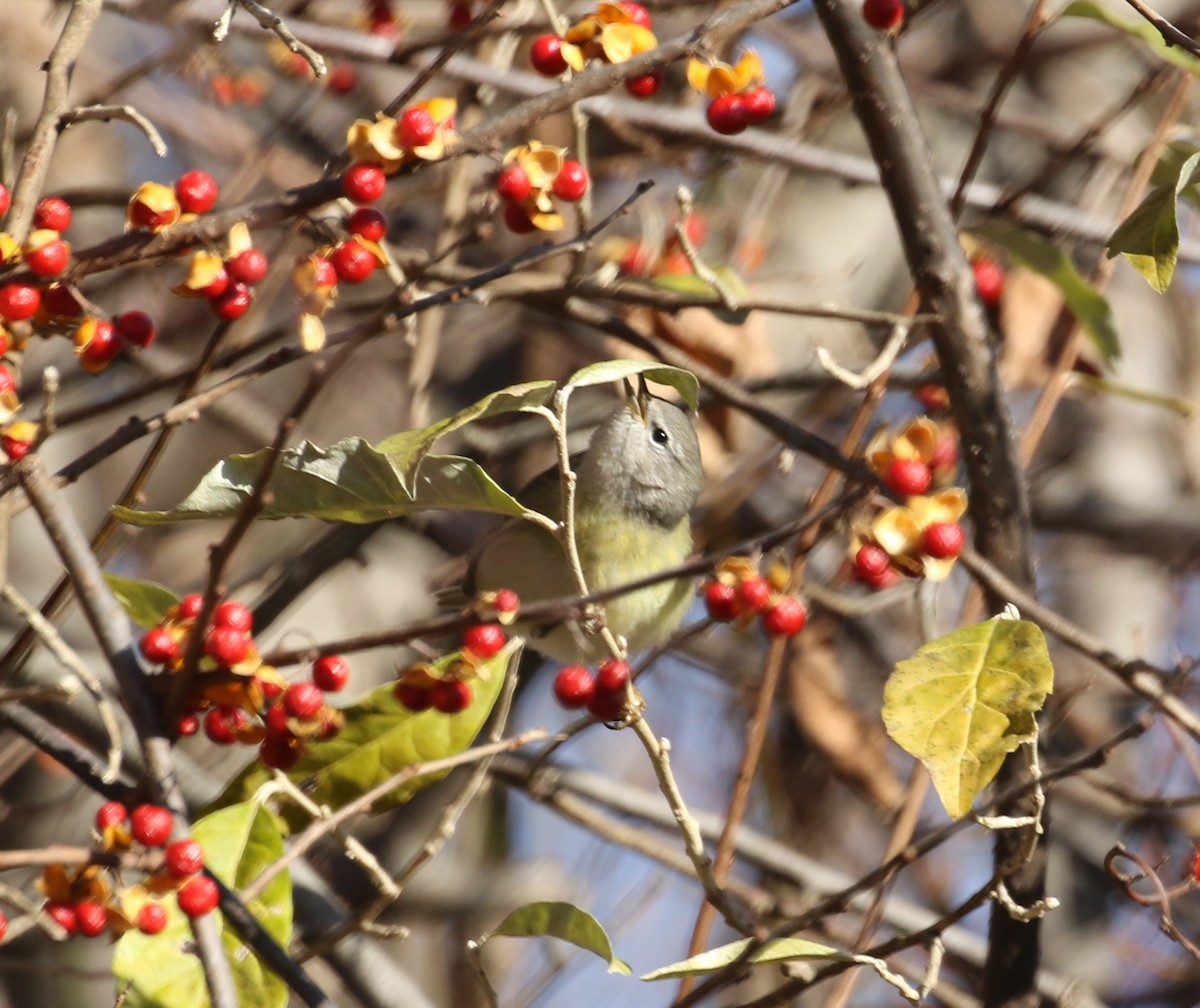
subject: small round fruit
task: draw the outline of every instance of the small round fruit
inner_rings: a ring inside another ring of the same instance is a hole
[[[63,199],[56,197],[45,197],[38,202],[35,208],[33,228],[38,229],[47,229],[59,232],[66,231],[71,222],[72,212],[70,205]]]
[[[194,714],[183,714],[178,721],[176,727],[179,736],[184,737],[191,737],[198,733],[200,726],[200,722],[198,716]]]
[[[646,7],[631,0],[618,0],[618,5],[627,16],[631,23],[647,28],[652,26],[651,16]]]
[[[204,653],[226,668],[232,668],[245,661],[250,652],[250,642],[245,631],[226,625],[215,625],[206,636],[203,648]]]
[[[980,299],[988,306],[995,307],[1000,303],[1006,280],[1004,269],[996,260],[986,256],[979,256],[970,261]]]
[[[95,818],[95,824],[97,831],[102,832],[110,826],[121,824],[127,820],[128,816],[127,808],[123,803],[114,800],[104,803],[97,812]]]
[[[113,324],[119,336],[125,341],[143,349],[149,346],[154,340],[156,336],[156,328],[152,317],[146,312],[135,310],[130,310],[117,315],[113,320]]]
[[[564,201],[575,202],[582,198],[589,186],[589,177],[586,169],[580,162],[573,160],[565,160],[553,183],[553,191],[556,196]]]
[[[776,98],[773,92],[769,88],[760,85],[743,95],[743,99],[750,123],[754,125],[760,124],[768,119],[776,112]]]
[[[176,894],[180,908],[190,918],[201,917],[211,912],[219,903],[219,890],[215,881],[207,875],[197,875],[184,884]]]
[[[210,299],[209,304],[212,311],[220,319],[224,321],[233,321],[245,314],[249,309],[253,301],[253,293],[250,287],[244,283],[235,282],[229,284],[226,290],[219,295]]]
[[[283,686],[278,682],[274,680],[255,676],[255,679],[260,689],[265,700],[269,702],[273,701],[281,695],[283,691]]]
[[[338,94],[345,94],[350,92],[357,86],[358,76],[356,69],[352,65],[345,63],[336,63],[330,70],[328,78],[328,88]]]
[[[372,207],[357,207],[348,219],[346,226],[348,232],[370,241],[377,243],[383,240],[386,235],[387,222],[383,213]]]
[[[178,604],[178,616],[182,619],[194,619],[199,616],[203,606],[203,595],[196,593],[185,596]]]
[[[802,630],[807,620],[807,611],[802,601],[794,596],[788,596],[781,599],[763,613],[761,618],[763,626],[767,633],[776,636],[794,636]]]
[[[456,31],[461,31],[468,27],[473,19],[473,14],[471,4],[468,0],[459,0],[451,4],[448,14],[447,23],[450,28]]]
[[[648,99],[658,93],[661,88],[663,80],[663,73],[657,69],[626,81],[624,85],[626,91],[635,98],[642,99]]]
[[[166,929],[168,921],[168,911],[160,902],[146,902],[138,911],[135,922],[138,930],[147,935],[155,935],[161,933]]]
[[[290,685],[283,696],[283,705],[288,715],[303,721],[312,720],[320,714],[324,707],[324,698],[321,690],[313,682],[298,682]]]
[[[89,900],[82,900],[75,904],[75,910],[79,933],[85,937],[96,937],[103,933],[108,928],[108,917],[106,909],[100,903]]]
[[[25,254],[25,262],[31,272],[40,277],[51,277],[59,275],[65,270],[70,258],[70,250],[66,242],[60,239],[52,239]]]
[[[429,689],[431,705],[437,710],[446,714],[456,714],[466,709],[472,701],[472,692],[469,684],[461,680],[438,680]]]
[[[375,165],[359,163],[351,166],[342,177],[342,190],[346,198],[357,204],[369,204],[378,200],[383,194],[386,188],[386,178],[382,169]]]
[[[756,614],[762,612],[769,606],[773,591],[771,584],[764,578],[760,576],[753,576],[741,581],[737,588],[737,593],[741,611]]]
[[[7,933],[8,921],[7,916],[2,912],[0,912],[0,940],[1,942]]]
[[[424,108],[414,106],[405,109],[398,120],[396,127],[396,136],[402,145],[409,148],[423,147],[431,143],[436,135],[436,124],[430,112]]]
[[[269,260],[266,254],[260,249],[252,247],[242,251],[227,261],[225,265],[229,274],[234,280],[251,286],[261,282],[267,274],[269,267]]]
[[[86,370],[95,373],[104,369],[120,352],[121,341],[112,323],[97,319],[92,329],[92,334],[88,342],[79,349],[78,358],[80,365]]]
[[[736,587],[718,580],[710,582],[705,588],[703,592],[706,609],[711,619],[718,622],[731,622],[741,614],[741,609]]]
[[[917,459],[896,458],[889,466],[885,478],[887,485],[902,498],[924,494],[930,487],[932,482],[932,472],[927,464]]]
[[[743,132],[750,123],[749,111],[741,94],[730,94],[717,97],[712,100],[706,110],[706,118],[710,126],[717,132],[724,135],[733,135]]]
[[[175,660],[178,656],[178,645],[168,630],[163,627],[155,627],[148,630],[142,637],[139,643],[139,649],[148,662],[155,664],[166,664]]]
[[[253,616],[248,607],[241,603],[233,600],[226,600],[217,605],[213,615],[213,625],[220,627],[228,627],[247,634],[253,629]]]
[[[867,24],[879,31],[892,31],[898,28],[903,21],[905,14],[905,5],[903,0],[864,0],[862,7],[862,15]]]
[[[562,40],[559,36],[552,34],[546,34],[535,39],[531,45],[530,52],[530,61],[535,71],[543,76],[550,77],[556,77],[567,71],[568,65],[562,54]]]
[[[169,873],[178,878],[185,878],[196,874],[201,871],[204,865],[204,853],[200,844],[190,838],[169,843],[165,849],[164,865]]]
[[[516,613],[519,609],[520,605],[520,599],[518,593],[511,589],[504,588],[496,591],[493,604],[494,608],[497,613],[506,614]]]
[[[79,929],[77,914],[74,906],[66,902],[50,901],[43,908],[44,912],[71,936],[77,934]]]
[[[40,293],[36,287],[24,283],[14,282],[0,286],[0,318],[12,322],[21,321],[32,317],[37,311],[41,301]]]
[[[501,652],[507,641],[507,635],[502,626],[496,623],[489,623],[470,627],[464,632],[462,641],[464,650],[468,651],[483,661],[490,658]]]
[[[208,711],[204,719],[204,731],[209,740],[218,745],[231,745],[238,741],[238,730],[246,722],[246,715],[240,708],[225,706],[219,706]]]
[[[862,545],[855,555],[854,562],[856,572],[865,581],[872,584],[881,580],[890,569],[891,562],[888,553],[879,545],[872,543]]]
[[[588,712],[594,717],[602,721],[617,721],[623,716],[626,705],[626,691],[622,689],[617,691],[602,691],[597,689],[594,695],[587,705]]]
[[[949,398],[945,387],[938,384],[930,383],[916,387],[913,392],[913,396],[927,412],[935,412],[947,409],[949,405]]]
[[[530,218],[524,208],[519,203],[506,203],[504,210],[503,219],[509,230],[517,234],[528,234],[535,230],[536,226]]]
[[[16,381],[11,369],[0,363],[0,395],[16,392]],[[7,352],[7,346],[4,351]]]
[[[313,266],[313,285],[318,288],[335,286],[337,282],[337,275],[332,264],[327,258],[315,255],[310,258]]]
[[[377,265],[374,254],[358,240],[350,239],[339,244],[331,253],[329,257],[338,278],[343,281],[353,284],[361,283],[370,277]]]
[[[631,669],[628,662],[614,659],[609,659],[600,663],[596,676],[596,693],[615,692],[624,693],[625,689],[631,678]]]
[[[6,214],[11,205],[11,194],[7,186],[0,183],[0,216]]]
[[[591,671],[583,665],[569,665],[562,668],[555,677],[553,688],[555,698],[562,707],[569,709],[580,709],[587,706],[594,697],[596,689],[596,681]]]
[[[326,692],[339,692],[345,687],[349,680],[350,670],[348,663],[342,657],[335,655],[321,656],[313,663],[312,678],[315,685],[320,689]]]
[[[514,163],[503,167],[497,177],[495,185],[496,192],[503,200],[514,203],[519,203],[529,197],[532,191],[532,185],[528,173],[521,165]]]
[[[300,753],[297,747],[293,745],[289,736],[282,736],[276,735],[265,738],[259,748],[259,760],[265,766],[285,772],[293,768],[299,759]]]
[[[205,171],[193,170],[180,176],[175,185],[175,193],[181,209],[184,213],[204,214],[214,206],[220,193],[215,179]]]
[[[83,313],[83,307],[77,297],[76,293],[69,284],[59,282],[50,284],[41,289],[41,306],[54,318],[66,319],[79,318]]]
[[[432,705],[431,691],[429,687],[412,683],[398,682],[394,691],[397,701],[404,707],[415,714],[429,709]]]
[[[134,808],[130,817],[131,834],[138,842],[148,847],[162,846],[169,839],[173,824],[173,816],[169,810],[161,806],[150,804],[143,804]]]
[[[965,545],[965,533],[961,525],[955,522],[933,522],[923,530],[921,547],[924,553],[935,559],[949,559],[959,556]]]

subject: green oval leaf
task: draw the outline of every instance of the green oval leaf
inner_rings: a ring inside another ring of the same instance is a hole
[[[1144,42],[1162,59],[1194,74],[1200,74],[1200,60],[1179,46],[1167,45],[1158,29],[1143,18],[1125,19],[1118,16],[1113,12],[1089,0],[1078,0],[1070,4],[1060,13],[1060,17],[1084,17],[1100,21]]]
[[[135,930],[125,933],[117,943],[113,967],[119,986],[130,985],[125,1004],[131,1008],[205,1008],[210,1002],[201,964],[190,948],[192,939],[187,917],[179,909],[173,894],[164,898],[169,910],[168,929],[152,937]],[[207,868],[235,891],[249,884],[284,853],[281,827],[275,816],[260,804],[247,801],[221,810],[194,822],[192,835],[204,848]],[[239,1004],[267,1008],[282,1008],[288,1001],[287,985],[219,918],[222,943],[230,963]],[[285,948],[289,942],[292,924],[291,879],[286,871],[273,878],[259,897],[249,902],[249,909],[271,935]]]
[[[994,777],[1006,755],[1036,735],[1035,716],[1053,687],[1053,670],[1043,633],[1034,623],[998,617],[979,624],[963,627],[920,648],[912,658],[897,664],[884,689],[883,719],[890,738],[925,765],[948,814],[956,818],[966,815],[977,795]]]
[[[1115,230],[1108,243],[1108,256],[1123,255],[1146,279],[1156,292],[1163,293],[1170,284],[1176,266],[1180,239],[1177,210],[1179,196],[1192,185],[1200,165],[1200,152],[1193,154],[1177,164],[1166,166],[1175,176],[1170,181],[1151,190],[1125,221]]]
[[[715,972],[738,960],[750,943],[750,938],[742,940],[704,952],[685,960],[656,969],[640,977],[644,981],[649,981],[707,974]],[[856,959],[853,955],[828,946],[798,938],[775,939],[765,943],[747,958],[748,965],[808,959]]]
[[[498,927],[484,936],[485,940],[498,935],[518,937],[539,936],[558,938],[597,955],[608,963],[608,972],[630,975],[631,971],[629,965],[614,955],[610,941],[603,927],[592,915],[570,903],[547,901],[529,903],[510,913]]]
[[[610,383],[638,375],[644,375],[646,379],[673,387],[693,411],[698,407],[699,387],[698,379],[689,371],[655,362],[624,360],[611,360],[596,363],[583,368],[573,374],[564,386],[565,390]]]
[[[140,626],[147,628],[155,626],[170,608],[179,601],[179,596],[164,586],[153,582],[126,578],[113,574],[106,573],[104,577],[107,584],[131,620]]]
[[[714,299],[714,304],[706,306],[719,320],[731,325],[742,325],[750,315],[748,309],[730,309],[721,302],[719,293],[713,285],[694,273],[670,273],[657,276],[650,280],[651,285],[682,295]],[[721,266],[712,270],[733,297],[740,300],[747,297],[748,291],[742,278],[732,269]]]
[[[394,684],[384,684],[343,709],[345,724],[341,732],[330,740],[310,742],[300,760],[288,774],[315,803],[338,809],[411,766],[457,754],[471,745],[487,720],[503,684],[509,662],[520,648],[520,641],[513,640],[497,655],[480,664],[480,677],[472,682],[473,702],[461,713],[450,715],[431,709],[416,714],[399,704],[394,695]],[[271,779],[271,772],[256,761],[231,781],[214,805],[218,807],[247,800]],[[373,805],[371,812],[378,813],[405,803],[420,789],[444,777],[446,772],[424,775],[405,782]],[[280,813],[292,829],[302,828],[309,820],[307,813],[289,804]],[[455,652],[433,664],[438,673],[442,672],[459,657]]]
[[[1068,255],[1047,239],[1033,232],[998,224],[988,224],[970,229],[970,233],[1003,248],[1013,260],[1038,273],[1058,287],[1066,304],[1075,315],[1108,366],[1114,367],[1120,362],[1120,342],[1111,309],[1106,298],[1091,286],[1078,271]]]

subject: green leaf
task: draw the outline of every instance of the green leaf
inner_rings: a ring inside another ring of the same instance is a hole
[[[519,937],[540,936],[557,938],[597,955],[608,963],[608,973],[631,974],[629,965],[614,955],[609,938],[601,924],[591,915],[570,903],[546,901],[527,904],[510,913],[498,927],[486,935],[485,940],[498,935]]]
[[[1084,327],[1096,349],[1111,368],[1120,362],[1119,338],[1111,310],[1105,297],[1097,291],[1082,277],[1069,257],[1055,245],[1036,233],[999,224],[988,224],[970,229],[971,233],[1006,250],[1013,260],[1041,275],[1059,288],[1066,304]]]
[[[495,483],[474,461],[462,457],[425,455],[417,468],[414,492],[405,491],[403,469],[397,469],[390,456],[357,437],[349,437],[325,449],[307,442],[286,451],[269,482],[267,501],[259,517],[273,519],[303,517],[342,522],[365,523],[406,515],[417,511],[442,508],[485,511],[508,515],[523,515],[525,508]],[[249,497],[270,448],[252,454],[231,456],[210,470],[185,500],[169,511],[141,511],[115,506],[111,512],[122,521],[143,527],[190,520],[234,517]]]
[[[898,663],[884,690],[883,719],[890,738],[925,765],[948,814],[955,818],[966,815],[979,792],[992,780],[1006,756],[1036,735],[1035,715],[1053,686],[1053,670],[1043,633],[1034,623],[1000,617],[961,628],[920,648],[913,658]]]
[[[742,940],[704,952],[685,960],[656,969],[640,977],[644,981],[648,981],[709,974],[718,971],[738,959],[750,943],[750,938]],[[747,961],[750,965],[809,959],[851,959],[857,961],[853,955],[828,946],[797,938],[788,938],[768,941],[748,957]]]
[[[1123,254],[1134,268],[1140,272],[1157,292],[1163,293],[1170,284],[1176,266],[1180,236],[1177,213],[1178,197],[1192,184],[1200,163],[1200,152],[1193,154],[1172,169],[1177,173],[1168,183],[1152,189],[1127,219],[1120,224],[1108,241],[1108,257]]]
[[[1076,372],[1071,375],[1071,383],[1085,387],[1095,392],[1113,395],[1167,410],[1189,419],[1195,412],[1195,405],[1190,401],[1181,397],[1138,389],[1082,373]]]
[[[415,714],[396,701],[392,682],[367,693],[351,705],[342,709],[346,725],[333,739],[310,742],[300,760],[288,774],[314,802],[336,810],[411,766],[457,754],[470,746],[486,722],[504,682],[509,662],[521,645],[514,639],[497,655],[480,664],[480,677],[472,681],[473,701],[463,712],[450,715],[431,709]],[[233,780],[214,804],[215,808],[247,800],[272,779],[271,771],[255,761]],[[444,777],[446,772],[421,776],[402,783],[371,807],[375,814],[405,803],[420,789]],[[302,828],[310,819],[304,811],[288,804],[281,813],[291,829]],[[435,674],[443,674],[459,656],[456,651],[434,663]]]
[[[1100,21],[1144,42],[1162,59],[1194,74],[1200,74],[1200,60],[1178,46],[1168,46],[1157,28],[1144,19],[1138,18],[1127,20],[1118,16],[1113,12],[1089,0],[1077,0],[1070,4],[1060,13],[1059,17],[1085,17]]]
[[[113,574],[106,574],[104,576],[107,584],[131,620],[140,626],[148,628],[155,626],[170,608],[179,602],[179,597],[169,589],[154,582],[126,578]]]
[[[653,362],[626,360],[610,360],[589,365],[573,374],[564,386],[565,390],[610,383],[638,375],[644,375],[646,379],[672,387],[678,391],[691,410],[696,410],[699,399],[699,384],[695,376],[687,370]]]
[[[668,273],[650,279],[650,285],[686,296],[719,299],[720,295],[714,286],[694,273]],[[748,291],[742,278],[730,268],[721,266],[712,271],[722,282],[729,293],[738,301],[747,297]],[[750,314],[748,309],[730,309],[718,304],[708,307],[715,317],[730,325],[742,325]]]
[[[173,894],[163,898],[169,909],[168,929],[154,937],[130,930],[117,943],[113,967],[119,988],[131,984],[125,1004],[128,1008],[205,1008],[210,1002],[201,964],[190,948],[192,935],[187,917],[179,910]],[[192,835],[204,848],[207,867],[230,888],[240,890],[283,854],[282,831],[276,817],[260,804],[247,802],[225,808],[194,822]],[[231,967],[239,1005],[260,1008],[283,1008],[288,999],[288,988],[226,924],[217,913],[222,943]],[[289,874],[282,871],[268,884],[261,895],[250,902],[249,909],[276,941],[286,947],[290,939],[292,923],[292,892]]]

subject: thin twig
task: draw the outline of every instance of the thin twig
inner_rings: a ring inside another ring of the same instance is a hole
[[[325,60],[315,49],[298,39],[281,17],[255,0],[229,0],[228,7],[214,26],[212,36],[215,42],[222,43],[227,36],[235,9],[240,6],[255,18],[263,29],[273,32],[285,43],[289,50],[302,56],[310,66],[317,78],[323,78],[327,72]]]
[[[168,152],[167,146],[153,123],[131,105],[98,104],[89,106],[76,108],[63,114],[59,121],[59,132],[65,131],[69,126],[86,121],[95,121],[108,122],[114,120],[126,121],[137,127],[147,138],[158,157],[166,157]]]
[[[1140,0],[1127,0],[1130,6],[1158,30],[1162,37],[1165,44],[1169,47],[1177,45],[1194,55],[1200,57],[1200,45],[1188,35],[1146,4]]]

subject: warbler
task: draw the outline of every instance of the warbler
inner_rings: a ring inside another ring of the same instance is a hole
[[[703,476],[698,439],[689,417],[677,405],[648,393],[644,383],[594,431],[588,448],[573,465],[577,477],[574,507],[574,533],[581,569],[589,592],[623,585],[681,564],[692,550],[689,513],[700,492]],[[562,543],[547,528],[524,519],[512,519],[480,541],[472,554],[463,587],[468,596],[505,587],[516,591],[524,603],[579,594]],[[668,580],[604,602],[607,629],[625,640],[630,653],[663,642],[679,624],[693,593],[690,579]],[[518,621],[515,629],[538,651],[561,662],[595,661],[609,656],[602,641],[569,624],[531,625]],[[554,468],[536,479],[519,497],[525,506],[559,521],[563,499],[559,472]]]

